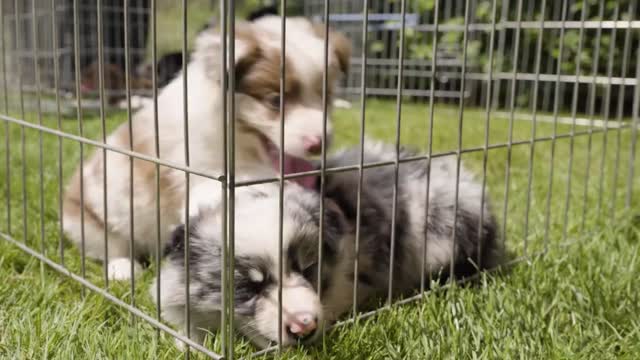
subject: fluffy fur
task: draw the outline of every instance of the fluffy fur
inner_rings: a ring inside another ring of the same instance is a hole
[[[312,341],[320,332],[310,330],[305,337],[295,336],[290,330],[299,314],[309,314],[319,329],[326,320],[317,291],[317,267],[319,232],[319,195],[292,183],[285,185],[282,231],[283,261],[283,277],[280,282],[278,267],[279,231],[279,185],[271,184],[237,189],[235,215],[235,249],[234,298],[236,328],[257,345],[263,347],[278,339],[278,283],[282,283],[283,315],[282,342],[286,345],[291,345],[302,339]],[[206,205],[191,218],[188,230],[182,224],[174,232],[159,279],[151,288],[151,293],[156,301],[156,286],[160,286],[160,304],[163,318],[186,332],[185,303],[185,231],[189,238],[189,251],[188,255],[190,288],[191,337],[200,342],[207,331],[217,329],[220,323],[222,264],[222,231],[223,211],[220,207],[212,208]],[[348,269],[337,270],[339,255],[347,243],[341,240],[347,233],[348,227],[337,207],[329,206],[325,213],[325,235],[323,247],[322,285],[326,292],[348,288],[350,282],[341,275]]]
[[[432,159],[429,172],[426,161],[400,163],[398,171],[398,187],[395,228],[392,228],[395,165],[364,169],[362,182],[359,275],[359,285],[374,292],[387,292],[390,264],[392,232],[395,232],[394,277],[394,294],[403,294],[419,289],[424,255],[424,273],[443,278],[449,276],[451,261],[455,258],[454,269],[455,277],[464,277],[482,269],[494,267],[501,261],[502,253],[497,237],[497,226],[487,196],[482,208],[482,186],[461,163],[459,176],[457,210],[454,216],[457,164],[455,157],[449,156]],[[358,170],[328,174],[325,181],[326,196],[338,204],[351,224],[355,227],[357,211]],[[395,148],[381,143],[365,142],[364,164],[395,160]],[[328,168],[359,164],[360,152],[356,147],[339,152],[328,159],[326,164]],[[417,154],[401,148],[400,158],[412,157]]]
[[[283,345],[290,345],[299,340],[287,333],[286,315],[300,311],[314,314],[320,325],[333,322],[352,308],[353,301],[357,192],[359,177],[357,171],[327,174],[320,293],[317,286],[317,260],[321,200],[317,193],[290,183],[285,184],[283,214],[283,313],[285,317],[283,328],[278,330],[277,306],[278,262],[278,186],[271,184],[252,189],[239,187],[235,207],[235,317],[240,331],[260,347],[278,339],[278,331],[282,331]],[[421,274],[439,276],[448,271],[455,254],[455,276],[464,276],[498,264],[502,253],[498,244],[494,219],[488,205],[481,207],[481,187],[467,170],[460,168],[459,198],[455,225],[454,217],[456,166],[455,158],[439,158],[432,161],[430,175],[425,162],[401,164],[399,169],[396,223],[392,228],[392,205],[394,182],[394,166],[364,170],[359,245],[358,304],[387,294],[391,252],[391,234],[395,231],[394,274],[394,294],[399,296],[420,290]],[[214,330],[219,326],[221,253],[221,209],[212,210],[205,207],[191,221],[189,230],[190,298],[192,309],[192,333],[200,341],[203,330]],[[184,227],[177,230],[160,278],[162,317],[179,327],[184,327],[185,284],[184,249]],[[365,163],[393,160],[396,151],[382,144],[366,144]],[[328,168],[359,163],[359,149],[349,149],[328,158]],[[426,207],[426,193],[429,180],[429,203]],[[403,150],[401,157],[413,155]],[[481,208],[484,219],[480,223]]]
[[[155,253],[157,237],[156,224],[160,221],[161,242],[166,244],[172,227],[185,221],[180,215],[185,205],[186,182],[184,172],[161,166],[159,172],[159,198],[156,198],[156,167],[152,162],[133,159],[133,189],[130,188],[130,157],[107,151],[106,158],[99,152],[85,161],[83,168],[77,170],[66,189],[63,212],[64,229],[68,237],[77,245],[84,243],[86,256],[108,261],[111,278],[126,279],[129,275],[127,260],[133,250],[133,257],[138,259]],[[248,179],[274,176],[278,167],[275,154],[280,146],[280,111],[281,17],[265,16],[251,22],[239,23],[236,28],[235,49],[235,136],[235,155],[236,173]],[[300,158],[317,152],[322,133],[322,76],[324,69],[324,37],[316,26],[304,18],[288,18],[286,42],[285,125],[285,172],[300,172]],[[221,35],[213,28],[208,28],[199,35],[186,72],[188,78],[189,166],[203,172],[223,174],[225,150],[223,144],[223,109],[221,89]],[[185,164],[184,108],[183,73],[160,91],[158,98],[159,158],[177,164]],[[132,122],[133,136],[129,136],[128,124],[121,125],[107,139],[107,144],[152,156],[156,155],[153,106],[148,104],[135,114]],[[329,41],[329,77],[331,88],[341,72],[347,68],[350,44],[339,34],[331,33]],[[213,181],[202,177],[190,175],[190,186]],[[133,193],[133,219],[130,218],[129,193]],[[160,219],[156,217],[156,202],[160,203]],[[108,255],[105,250],[104,233],[108,236]],[[107,203],[102,202],[106,190]],[[103,184],[105,166],[107,177]],[[132,237],[135,245],[129,248]],[[81,182],[84,191],[81,199]]]

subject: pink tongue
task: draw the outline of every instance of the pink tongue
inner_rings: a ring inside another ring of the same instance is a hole
[[[309,161],[289,155],[285,153],[284,156],[284,171],[285,175],[305,172],[314,170],[313,165]],[[310,176],[299,177],[291,179],[307,189],[315,189],[316,177],[312,175]],[[272,163],[276,171],[280,171],[279,162],[279,154],[274,151],[270,152]]]

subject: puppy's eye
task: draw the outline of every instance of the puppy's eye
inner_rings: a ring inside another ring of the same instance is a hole
[[[305,266],[306,267],[301,270],[301,272],[304,278],[308,280],[313,282],[315,279],[315,275],[317,271],[317,262],[312,262]]]
[[[279,109],[280,105],[281,98],[279,94],[271,94],[266,97],[266,101],[268,104],[270,106],[275,109]]]

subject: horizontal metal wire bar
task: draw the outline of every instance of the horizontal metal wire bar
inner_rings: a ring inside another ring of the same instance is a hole
[[[637,79],[633,78],[612,77],[610,80],[607,76],[600,76],[582,75],[578,76],[574,75],[543,74],[527,73],[516,73],[516,80],[535,81],[537,76],[537,80],[543,82],[555,82],[574,83],[578,82],[580,83],[591,84],[594,82],[601,85],[606,85],[610,84],[615,85],[637,85]],[[496,72],[491,79],[495,80],[513,80],[513,73],[510,74],[502,72]],[[467,73],[465,78],[473,80],[489,80],[487,74],[479,73]],[[451,72],[453,73],[445,73],[451,77],[460,77],[459,73]],[[437,72],[438,76],[443,74]]]
[[[200,171],[189,166],[185,166],[163,160],[156,157],[150,156],[140,153],[116,147],[86,138],[43,126],[0,114],[0,119],[9,122],[30,128],[42,131],[46,133],[73,140],[115,152],[142,160],[147,161],[195,175],[222,182],[224,178],[223,176],[211,174],[206,172]]]
[[[594,83],[598,85],[618,85],[635,86],[638,82],[637,78],[621,77],[615,77],[583,75],[578,76],[574,75],[541,74],[529,73],[516,73],[515,80],[524,81],[536,81],[554,83],[558,81],[562,83],[578,83],[590,85]],[[372,95],[395,96],[398,90],[394,89],[368,87],[366,90],[367,94]],[[404,89],[403,94],[408,96],[427,97],[431,96],[431,90]],[[406,77],[422,77],[426,78],[431,77],[432,73],[430,70],[405,70]],[[446,98],[459,98],[459,91],[436,90],[434,94],[435,97]],[[460,72],[452,71],[436,71],[436,77],[443,77],[456,80],[461,78]],[[489,79],[486,73],[481,73],[467,72],[465,78],[469,80],[488,81]],[[492,80],[513,80],[513,73],[497,72],[492,75]],[[361,87],[347,87],[338,89],[342,94],[361,94]],[[382,60],[374,65],[394,66],[394,61],[398,61],[391,59],[379,59]],[[391,69],[384,71],[369,71],[369,74],[383,73],[388,72],[388,75],[394,75],[398,72]],[[35,92],[35,86],[24,85],[24,92]],[[135,91],[138,93],[148,95],[148,90],[141,89]],[[109,90],[109,93],[118,94],[122,94],[122,91],[114,90]],[[53,93],[45,88],[42,93]],[[469,96],[470,92],[465,92],[465,97]],[[430,66],[425,63],[424,66]]]
[[[477,273],[464,279],[454,282],[449,282],[435,289],[425,291],[416,295],[395,301],[389,306],[384,306],[377,309],[357,314],[356,316],[352,316],[347,319],[337,322],[329,326],[326,330],[327,331],[373,316],[387,310],[389,310],[396,306],[404,305],[424,298],[429,294],[435,291],[440,291],[448,289],[454,284],[463,284],[472,281],[477,280],[483,273]],[[543,251],[539,251],[526,256],[521,256],[510,260],[498,267],[484,271],[486,273],[491,273],[536,257],[542,256],[546,253]],[[277,344],[253,353],[251,356],[254,357],[264,355],[272,352],[278,349]]]
[[[635,77],[612,77],[602,76],[582,75],[578,76],[574,75],[570,75],[546,74],[539,74],[524,72],[520,72],[515,75],[516,80],[527,81],[534,81],[549,82],[554,82],[558,81],[573,84],[577,82],[586,84],[609,85],[624,85],[631,86],[636,85],[638,81]],[[397,66],[397,60],[391,59],[378,59],[378,62],[372,63],[367,62],[368,65],[379,66],[389,66],[389,69],[371,70],[367,70],[370,75],[380,74],[392,76],[397,76],[397,70],[393,70],[393,66]],[[432,71],[428,69],[430,66],[425,59],[413,64],[427,69],[404,69],[405,77],[421,77],[428,78],[432,76]],[[444,71],[440,70],[436,72],[436,76],[440,78],[444,77],[452,79],[460,79],[462,74],[458,71]],[[481,80],[485,81],[489,80],[489,76],[485,73],[467,72],[464,78],[470,80]],[[494,72],[490,80],[513,80],[514,76],[513,73],[499,72]],[[440,63],[437,67],[441,68]],[[354,70],[358,71],[358,67]]]
[[[512,21],[502,22],[496,24],[496,30],[513,29],[521,28],[522,29],[529,29],[538,30],[541,26],[545,29],[578,29],[582,28],[587,29],[596,29],[600,28],[605,29],[635,29],[640,28],[640,21],[613,21],[609,20],[601,21],[594,20],[582,22],[580,21],[550,21],[524,21],[520,22]],[[465,26],[461,24],[439,24],[438,29],[439,32],[464,31]],[[490,31],[492,27],[492,23],[473,23],[468,25],[468,31]],[[436,26],[429,24],[424,24],[411,27],[412,30],[433,32]]]
[[[188,167],[161,160],[155,157],[149,156],[139,153],[119,148],[89,139],[10,117],[0,114],[0,119],[21,125],[48,133],[105,149],[136,158],[165,166],[191,174],[223,182],[225,177],[213,175]],[[269,183],[279,181],[279,177],[274,177],[252,180],[235,182],[238,187]],[[320,175],[320,169],[292,174],[288,174],[283,177],[287,180],[310,176]],[[329,173],[337,173],[346,171],[359,170],[359,165],[353,165],[325,169]],[[428,159],[428,155],[420,155],[411,157],[399,159],[400,163],[419,161],[423,161]],[[362,168],[369,168],[392,165],[395,164],[394,161],[385,161],[365,164]],[[483,151],[485,149],[482,145],[477,147],[465,148],[460,150],[460,154]],[[432,158],[458,154],[457,150],[433,154]],[[499,143],[490,145],[487,149],[496,149],[509,147],[509,143]],[[530,144],[532,140],[522,140],[511,143],[511,146]],[[552,140],[553,136],[535,138],[533,142],[543,142]],[[558,118],[558,123],[570,124],[571,118]],[[573,136],[569,133],[555,136],[556,140]],[[589,131],[575,132],[575,136],[580,136],[589,135]],[[592,131],[593,134],[609,131],[607,129],[599,128]],[[622,129],[631,127],[627,124],[620,126]],[[618,128],[615,126],[610,126],[609,129]]]
[[[509,143],[502,143],[492,144],[486,147],[487,150],[492,150],[504,148],[511,146],[528,145],[532,143],[544,142],[559,139],[595,134],[609,131],[609,129],[598,128],[591,131],[580,131],[552,136],[541,137],[531,140],[531,139],[516,141]],[[478,146],[476,147],[464,148],[459,151],[455,150],[432,154],[432,158],[476,152],[480,152],[485,150],[484,146]],[[248,186],[260,184],[271,183],[279,181],[279,177],[268,178],[246,181],[236,182],[236,187]],[[285,175],[283,179],[287,180],[310,176],[320,175],[322,170],[313,170],[299,173]],[[325,169],[326,173],[336,173],[359,170],[360,165],[350,165]],[[363,165],[363,169],[394,165],[396,161],[384,161],[368,163]],[[425,161],[430,157],[427,155],[419,155],[400,159],[399,163],[406,163],[420,161]],[[629,128],[629,125],[624,125],[619,128]]]
[[[63,46],[54,50],[50,48],[42,51],[42,56],[40,56],[40,49],[38,49],[40,62],[44,62],[52,59],[56,54],[58,58],[74,54],[74,49],[70,46]],[[10,53],[22,59],[33,59],[33,50],[30,48],[15,48],[9,50]],[[122,49],[113,47],[104,49],[105,53],[112,55],[124,55],[125,51]],[[88,46],[82,48],[87,52],[80,57],[92,57],[93,54],[98,51],[98,47]],[[142,55],[146,54],[146,48],[132,48],[129,52],[138,55]]]
[[[576,118],[575,119],[575,125],[580,126],[588,127],[592,125],[597,128],[617,129],[618,128],[633,128],[629,123],[620,124],[618,121],[606,121],[598,119]],[[524,113],[514,113],[514,119],[521,121],[533,121],[534,116],[532,114]],[[535,118],[537,122],[554,123],[554,116],[548,115],[536,114]],[[560,124],[572,125],[574,121],[573,117],[557,117],[556,121]],[[511,115],[507,112],[497,111],[492,113],[494,118],[501,118],[508,119]]]
[[[389,88],[371,88],[367,87],[366,90],[367,95],[380,95],[397,96],[397,90]],[[431,96],[431,90],[425,90],[405,89],[402,91],[403,95],[410,96],[427,97]],[[457,91],[448,91],[440,90],[434,92],[434,96],[442,98],[459,98],[461,92]],[[339,92],[345,94],[361,94],[361,87],[350,87],[348,88],[339,88]],[[467,97],[471,94],[469,92],[465,92],[465,97]]]
[[[543,250],[531,254],[517,257],[506,262],[495,268],[486,270],[485,273],[491,273],[512,266],[516,265],[521,262],[545,255],[547,251]],[[392,307],[387,306],[381,308],[359,314],[342,321],[336,323],[328,328],[331,329],[351,323],[356,322],[354,321],[370,317],[386,310],[388,310]],[[391,306],[403,305],[409,303],[422,299],[427,295],[433,291],[437,291],[444,290],[452,286],[453,282],[449,282],[436,289],[423,292],[410,297],[399,300],[393,303]],[[558,244],[559,247],[568,247],[576,244],[581,239],[577,238],[568,238],[568,239]],[[458,284],[463,284],[476,279],[483,273],[477,273],[454,283]],[[270,348],[259,352],[254,353],[254,355],[261,354],[272,351],[274,350]],[[515,241],[517,243],[523,241]],[[583,235],[588,236],[589,234]]]
[[[183,336],[179,333],[146,314],[139,309],[124,302],[113,295],[82,277],[77,275],[65,267],[55,262],[37,251],[5,234],[0,231],[0,237],[11,243],[30,255],[45,263],[55,270],[64,275],[69,277],[98,294],[104,297],[108,300],[130,312],[134,315],[145,320],[152,326],[165,332],[175,338],[184,342],[195,349],[212,358],[219,360],[224,358],[199,344]]]
[[[368,58],[366,62],[368,66],[384,65],[392,67],[397,67],[394,69],[397,73],[398,58]],[[422,66],[431,67],[431,60],[427,59],[405,59],[403,63],[405,67],[416,66]],[[457,59],[453,58],[443,59],[438,58],[438,68],[447,67],[457,67],[461,66],[461,61]],[[363,60],[357,57],[352,57],[350,60],[351,66],[363,64]]]

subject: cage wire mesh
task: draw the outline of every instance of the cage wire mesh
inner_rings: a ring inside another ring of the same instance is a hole
[[[354,144],[363,144],[366,122],[387,121],[396,146],[401,145],[407,131],[422,133],[421,155],[410,159],[397,158],[389,164],[361,164],[346,168],[324,168],[312,173],[324,178],[328,172],[357,171],[378,166],[394,166],[397,174],[398,164],[452,155],[476,171],[494,204],[503,237],[516,262],[547,251],[548,247],[589,234],[584,218],[597,217],[606,225],[635,204],[640,87],[640,21],[637,1],[580,1],[478,0],[438,1],[416,0],[327,1],[307,0],[293,8],[281,1],[278,8],[325,23],[350,38],[353,48],[350,70],[338,88],[338,95],[353,102],[350,116],[361,132],[350,135]],[[211,358],[234,358],[233,271],[234,221],[224,221],[224,302],[220,337],[214,349],[193,341],[161,321],[159,310],[146,298],[148,282],[131,277],[128,292],[110,282],[104,266],[85,259],[83,250],[72,249],[62,234],[62,193],[74,167],[90,152],[118,153],[153,164],[157,172],[165,166],[184,172],[187,184],[192,173],[218,180],[224,196],[225,219],[233,218],[236,188],[254,184],[235,181],[234,126],[227,125],[219,140],[227,144],[225,172],[216,175],[190,166],[187,140],[184,164],[164,162],[157,152],[150,155],[107,143],[106,136],[116,122],[131,122],[133,96],[157,98],[159,56],[173,51],[187,58],[195,32],[215,16],[222,38],[234,38],[236,8],[256,6],[258,2],[175,2],[155,0],[29,0],[2,1],[2,114],[4,146],[2,226],[0,236],[48,266],[131,312],[134,316]],[[396,114],[387,119],[373,118],[368,106],[388,101]],[[234,122],[234,91],[222,91],[226,125]],[[235,89],[232,62],[222,82],[222,89]],[[375,314],[379,310],[363,313],[355,309],[341,324]],[[224,47],[222,58],[233,57],[234,46]],[[161,262],[158,255],[148,271],[157,272]],[[283,175],[266,181],[283,182],[296,176]],[[388,302],[401,303],[424,297],[422,293],[412,297]],[[405,109],[405,104],[419,105],[419,113]],[[569,213],[581,213],[577,220],[568,218]],[[324,103],[325,123],[330,105]],[[188,78],[184,78],[184,92],[188,91]],[[322,148],[322,160],[330,149]]]

